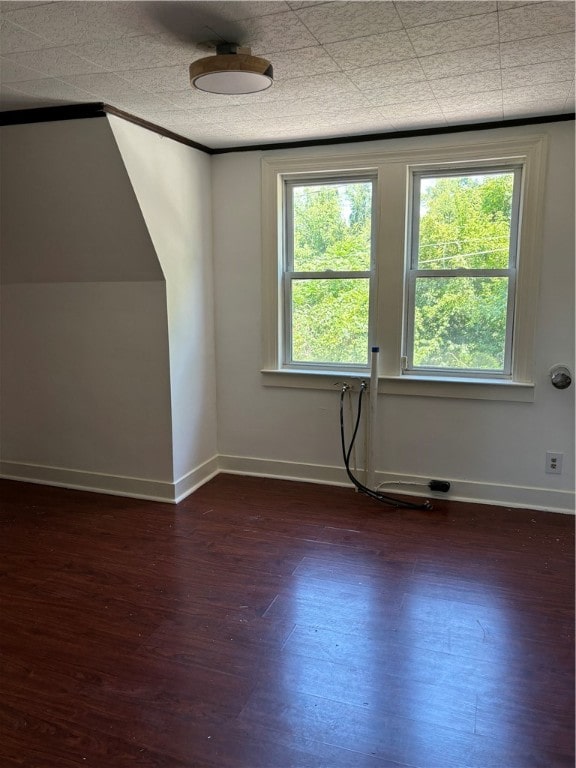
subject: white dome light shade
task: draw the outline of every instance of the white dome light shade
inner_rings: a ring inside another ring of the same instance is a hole
[[[204,58],[192,63],[190,67],[190,77],[191,83],[196,89],[207,92],[219,94],[247,94],[262,91],[270,87],[273,82],[273,76],[272,65],[265,59],[247,54],[239,53],[221,54]]]

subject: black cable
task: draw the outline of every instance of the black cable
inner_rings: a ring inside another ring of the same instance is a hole
[[[404,507],[414,509],[423,509],[430,510],[431,506],[428,500],[422,504],[418,504],[402,500],[399,500],[377,491],[374,491],[361,483],[353,474],[349,465],[351,455],[358,431],[360,423],[362,407],[362,400],[365,388],[366,387],[362,386],[359,394],[357,416],[351,440],[348,449],[346,449],[344,423],[344,396],[348,388],[344,386],[341,391],[340,404],[340,421],[341,443],[344,462],[347,474],[350,480],[359,491],[373,499],[381,502],[390,504],[396,507]]]

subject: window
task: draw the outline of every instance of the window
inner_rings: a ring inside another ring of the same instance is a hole
[[[372,232],[373,182],[372,178],[324,178],[320,176],[308,180],[284,181],[285,226],[283,306],[284,322],[284,365],[300,367],[366,367],[368,363],[368,339],[373,267]]]
[[[468,136],[458,145],[396,151],[331,155],[325,154],[263,158],[263,374],[266,385],[330,388],[341,374],[367,376],[370,345],[380,347],[378,366],[379,391],[391,393],[521,400],[533,400],[532,359],[539,267],[539,214],[542,208],[545,138],[535,136],[478,145]]]
[[[479,376],[512,376],[512,336],[515,300],[518,222],[521,182],[521,167],[496,169],[487,168],[447,172],[416,172],[412,174],[411,243],[408,265],[405,340],[405,370],[440,375],[450,371],[459,374]]]

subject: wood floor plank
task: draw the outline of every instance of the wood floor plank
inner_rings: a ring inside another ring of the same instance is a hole
[[[177,506],[0,480],[0,765],[4,768],[284,768],[574,768],[574,517],[534,511],[439,501],[433,511],[388,509],[348,489],[255,478],[220,475]]]

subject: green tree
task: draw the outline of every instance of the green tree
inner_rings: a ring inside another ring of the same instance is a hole
[[[294,271],[365,271],[370,269],[371,251],[371,197],[372,185],[367,182],[296,187],[294,191]],[[364,278],[347,279],[336,277],[332,279],[313,279],[292,281],[292,358],[303,362],[366,363],[368,351],[368,313],[369,301],[368,280]]]
[[[500,276],[445,275],[445,270],[502,269],[508,266],[513,173],[440,177],[422,183],[417,268],[439,273],[431,277],[418,277],[415,298],[414,339],[414,361],[416,365],[453,368],[502,369],[508,296],[508,279]],[[304,185],[294,188],[293,209],[294,233],[294,270],[304,272],[343,271],[365,271],[370,269],[372,189],[370,181],[332,184]],[[292,356],[295,361],[327,363],[368,363],[369,280],[365,278],[324,278],[295,280],[292,286]]]
[[[513,174],[505,174],[438,178],[424,188],[421,200],[418,257],[418,268],[427,270],[504,269],[508,267]],[[417,366],[488,369],[502,369],[504,361],[508,292],[508,280],[504,277],[442,276],[422,277],[417,280],[414,325],[414,361]]]

